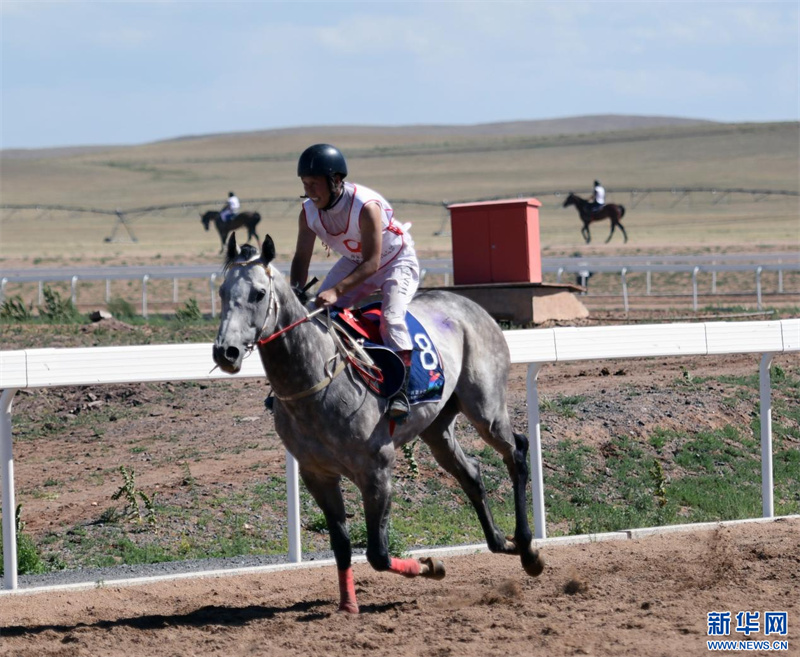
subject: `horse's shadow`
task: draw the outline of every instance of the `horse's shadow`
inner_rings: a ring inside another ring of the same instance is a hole
[[[219,625],[231,627],[244,626],[254,621],[271,619],[284,614],[301,612],[296,622],[310,622],[330,617],[334,612],[319,611],[319,607],[331,607],[330,600],[313,600],[294,604],[286,607],[276,607],[252,605],[244,607],[215,606],[211,605],[202,607],[188,613],[168,615],[158,614],[119,618],[115,620],[101,620],[91,623],[28,625],[19,625],[0,628],[0,637],[20,637],[36,635],[49,631],[67,634],[79,629],[100,629],[107,630],[121,627],[125,627],[141,630],[155,630],[179,627],[199,627]],[[361,606],[360,614],[382,613],[403,606],[399,601],[390,603]]]

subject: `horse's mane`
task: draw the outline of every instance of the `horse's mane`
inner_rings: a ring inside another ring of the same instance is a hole
[[[241,248],[239,252],[235,257],[231,258],[230,255],[226,255],[223,268],[223,273],[226,274],[234,264],[250,262],[260,257],[260,251],[252,245],[248,244],[244,244]]]

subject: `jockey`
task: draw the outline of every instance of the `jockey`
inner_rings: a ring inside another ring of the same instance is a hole
[[[380,331],[385,345],[398,353],[405,366],[405,376],[401,390],[389,401],[388,416],[399,423],[405,421],[410,410],[408,387],[413,345],[405,320],[406,310],[419,285],[419,265],[408,226],[396,223],[391,205],[378,193],[364,186],[344,181],[348,171],[345,158],[336,147],[326,144],[316,144],[306,149],[299,158],[297,173],[303,184],[305,200],[299,215],[299,226],[296,251],[291,266],[290,282],[295,288],[305,286],[316,237],[341,256],[324,279],[314,302],[316,306],[346,308],[354,306],[376,291],[382,293],[382,314]]]
[[[598,180],[594,180],[594,190],[590,200],[592,203],[591,211],[595,212],[601,209],[605,203],[605,189]]]
[[[240,207],[240,202],[237,196],[231,191],[228,196],[228,198],[220,213],[220,217],[223,222],[229,221],[235,218],[239,211]]]

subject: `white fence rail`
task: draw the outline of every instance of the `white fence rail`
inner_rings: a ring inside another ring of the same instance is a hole
[[[711,276],[710,295],[717,295],[717,274],[736,273],[750,273],[753,277],[757,307],[761,311],[763,294],[762,275],[768,273],[777,274],[776,294],[797,294],[797,289],[784,290],[784,274],[795,274],[800,271],[800,253],[779,253],[775,254],[723,254],[712,256],[651,256],[542,258],[542,274],[555,274],[555,281],[561,284],[564,274],[571,280],[580,279],[585,286],[588,276],[602,274],[619,276],[625,312],[629,311],[628,275],[645,273],[646,279],[646,296],[653,294],[653,274],[690,274],[693,310],[697,311],[700,292],[699,274]],[[207,279],[212,311],[212,316],[216,316],[216,304],[219,273],[219,265],[195,265],[191,266],[150,266],[47,268],[26,268],[0,271],[0,304],[6,299],[8,285],[18,288],[22,284],[38,283],[38,306],[44,304],[44,287],[46,283],[69,282],[72,303],[77,305],[79,284],[105,281],[105,303],[111,302],[111,281],[138,281],[141,285],[141,314],[147,318],[148,281],[171,279],[173,283],[172,303],[179,303],[178,280]],[[422,259],[421,266],[424,274],[444,275],[444,285],[449,285],[453,271],[452,262],[450,258]],[[309,273],[322,279],[330,269],[330,262],[313,262]],[[277,263],[277,267],[285,274],[289,271],[289,263]],[[753,290],[738,290],[736,294],[750,294]]]
[[[747,353],[762,353],[760,368],[761,453],[762,461],[762,517],[773,517],[771,397],[769,369],[774,355],[800,351],[800,318],[777,321],[731,323],[726,322],[578,328],[535,329],[504,332],[513,363],[528,363],[527,391],[534,532],[536,538],[545,538],[546,532],[537,376],[543,365],[571,361],[630,358]],[[230,378],[213,367],[210,344],[178,344],[170,345],[0,351],[0,474],[2,478],[2,512],[4,589],[17,589],[17,557],[14,521],[15,497],[11,407],[16,390],[26,388]],[[299,484],[296,461],[287,452],[287,488],[289,515],[289,559],[300,562]],[[245,361],[238,378],[264,376],[259,359],[252,358]]]

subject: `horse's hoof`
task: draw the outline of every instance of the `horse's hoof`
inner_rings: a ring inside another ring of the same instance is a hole
[[[426,558],[420,558],[419,560],[422,566],[420,573],[422,577],[430,578],[436,580],[442,580],[446,575],[444,563],[440,560],[428,557]]]
[[[355,615],[359,614],[359,606],[355,603],[341,603],[338,609],[337,608],[337,613],[345,613]]]
[[[530,577],[537,577],[544,571],[545,562],[538,550],[531,550],[526,553],[528,554],[523,553],[522,558],[522,564],[525,571]]]

